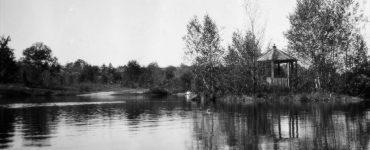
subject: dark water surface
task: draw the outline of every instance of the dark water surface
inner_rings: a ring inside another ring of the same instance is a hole
[[[87,150],[96,149],[161,150],[202,149],[342,149],[370,149],[370,102],[364,102],[353,104],[293,104],[289,103],[261,104],[253,104],[245,106],[232,105],[228,106],[216,104],[204,105],[188,102],[182,97],[154,98],[137,96],[127,97],[100,96],[100,97],[41,98],[25,99],[13,99],[1,100],[0,109],[0,149],[83,149]]]

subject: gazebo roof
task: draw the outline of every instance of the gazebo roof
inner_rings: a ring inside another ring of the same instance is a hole
[[[260,58],[256,60],[259,61],[297,61],[297,59],[291,56],[290,56],[284,52],[280,50],[277,49],[276,46],[272,46],[274,47],[268,51],[260,57],[258,57]]]

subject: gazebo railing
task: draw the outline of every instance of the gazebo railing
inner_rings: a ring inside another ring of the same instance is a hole
[[[267,77],[266,79],[267,83],[271,84],[270,85],[282,87],[289,87],[289,78],[278,78],[276,77],[272,79],[271,77]]]

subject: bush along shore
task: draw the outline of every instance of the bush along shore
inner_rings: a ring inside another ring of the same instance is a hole
[[[245,105],[255,103],[272,103],[276,102],[297,103],[344,103],[342,104],[351,103],[357,103],[365,100],[365,99],[358,97],[339,94],[332,93],[328,92],[312,92],[308,93],[286,93],[284,94],[280,93],[260,94],[256,96],[239,95],[229,95],[218,98],[217,101],[221,103],[228,104],[238,104]]]
[[[89,84],[83,84],[67,87],[51,88],[47,88],[27,87],[20,84],[10,84],[6,85],[0,85],[0,97],[18,97],[41,96],[73,96],[97,92],[108,91],[114,91],[113,96],[137,95],[158,96],[162,97],[174,94],[180,95],[174,91],[171,91],[164,88],[159,88],[159,87],[147,89],[148,88],[128,88],[117,85]],[[309,103],[354,103],[359,102],[364,100],[363,98],[328,92],[309,92],[305,93],[281,92],[282,91],[274,93],[272,92],[257,93],[255,96],[245,95],[239,95],[231,94],[217,97],[215,100],[220,103],[227,104],[234,104],[245,105],[255,103],[272,103],[276,102]],[[200,101],[202,97],[198,96],[191,99],[195,101]],[[206,99],[207,102],[209,99]]]

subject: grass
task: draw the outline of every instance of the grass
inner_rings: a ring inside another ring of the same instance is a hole
[[[287,95],[289,96],[287,98],[293,99],[295,101],[299,101],[305,103],[309,102],[326,103],[354,103],[358,102],[363,101],[363,99],[358,97],[349,96],[347,95],[339,94],[328,92],[313,92],[309,93],[303,93]]]
[[[288,93],[280,94],[282,93],[269,94],[265,94],[254,97],[245,95],[239,96],[234,95],[230,95],[219,98],[218,97],[218,101],[222,103],[237,104],[244,104],[259,103],[261,102],[266,103],[277,102],[298,103],[351,103],[355,103],[363,101],[363,99],[362,98],[345,95],[332,93],[328,92],[312,92],[308,93]]]
[[[45,87],[29,87],[25,86],[22,84],[0,84],[0,97],[19,97],[38,96],[71,96],[93,92],[104,91],[111,91],[113,90],[126,89],[117,84],[103,84],[85,83],[81,83],[83,84],[78,84],[69,86],[65,86]]]
[[[86,83],[82,83],[74,85],[66,86],[42,87],[27,87],[22,84],[0,84],[0,97],[18,97],[41,96],[73,96],[81,94],[104,91],[119,91],[114,95],[140,95],[145,94],[143,95],[160,96],[166,96],[170,94],[166,89],[160,88],[143,89],[139,88],[134,89],[130,88],[123,87],[119,84],[108,84]]]

